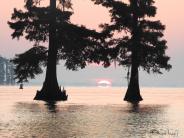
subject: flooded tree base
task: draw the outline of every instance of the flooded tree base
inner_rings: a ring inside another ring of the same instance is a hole
[[[135,104],[136,103],[138,103],[143,100],[143,99],[140,94],[130,93],[127,92],[124,98],[124,102],[125,101]]]
[[[59,91],[51,93],[51,92],[40,90],[42,91],[37,91],[36,96],[35,95],[34,100],[38,100],[49,101],[66,101],[68,99],[68,95],[67,95],[65,90],[63,91],[62,89],[62,92],[59,88]]]

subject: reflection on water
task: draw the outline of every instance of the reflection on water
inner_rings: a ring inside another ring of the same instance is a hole
[[[57,103],[48,103],[33,101],[27,99],[28,101],[22,100],[26,97],[10,101],[4,100],[5,94],[1,93],[0,98],[3,102],[0,106],[2,110],[1,109],[0,116],[0,137],[6,137],[11,138],[18,137],[22,138],[26,137],[31,138],[176,138],[183,138],[184,130],[183,105],[173,104],[159,104],[157,100],[157,104],[150,104],[144,103],[137,105],[128,104],[123,102],[120,104],[93,104],[89,105],[81,104],[65,104],[61,102]],[[154,97],[155,99],[154,95],[148,95]]]
[[[131,108],[130,106],[130,111],[134,112],[138,112],[137,113],[141,110],[138,109],[140,109],[140,105],[137,103],[133,104],[130,104]]]
[[[57,103],[53,101],[48,101],[50,102],[46,102],[45,105],[46,105],[49,112],[51,112],[56,113],[57,111],[57,104],[56,106]]]
[[[67,105],[63,106],[59,105],[40,104],[22,103],[17,103],[14,107],[12,112],[15,116],[11,120],[7,121],[10,130],[7,130],[6,129],[7,123],[2,129],[7,131],[6,136],[11,130],[11,137],[35,137],[52,138],[59,137],[63,138],[68,137],[85,137],[92,138],[90,137],[104,138],[102,137],[121,138],[123,137],[128,138],[139,138],[156,136],[158,134],[152,134],[151,130],[155,129],[168,128],[168,123],[167,119],[164,115],[168,107],[166,106],[151,105],[131,106],[132,105],[124,106],[107,106],[99,105],[101,106],[94,105],[90,106],[80,105]]]

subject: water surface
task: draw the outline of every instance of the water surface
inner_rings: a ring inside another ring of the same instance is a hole
[[[144,101],[139,104],[134,106],[123,101],[123,96],[126,90],[125,88],[104,88],[72,87],[66,88],[69,95],[69,100],[66,102],[59,102],[55,104],[51,103],[46,103],[32,100],[35,94],[36,90],[41,89],[38,87],[27,87],[23,90],[20,90],[16,87],[0,87],[0,137],[4,138],[72,138],[184,138],[184,88],[145,88],[141,89]]]

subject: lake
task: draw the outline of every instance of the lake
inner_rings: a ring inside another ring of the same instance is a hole
[[[67,102],[59,102],[55,104],[50,103],[50,104],[40,101],[34,101],[33,99],[37,91],[41,87],[26,87],[22,90],[18,90],[18,86],[10,87],[0,86],[0,137],[3,138],[184,138],[184,88],[141,88],[141,94],[144,99],[139,105],[132,105],[122,100],[127,88],[113,87],[106,88],[94,87],[66,87],[67,94],[69,94],[69,98]]]

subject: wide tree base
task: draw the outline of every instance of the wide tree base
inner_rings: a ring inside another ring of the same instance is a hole
[[[51,101],[66,101],[68,99],[68,95],[66,95],[66,91],[64,90],[61,91],[59,88],[59,91],[51,93],[51,92],[40,90],[42,91],[37,91],[36,96],[35,95],[34,100],[39,100],[48,101],[46,102]]]
[[[124,102],[125,101],[135,104],[138,103],[143,100],[143,99],[140,94],[133,94],[135,93],[131,94],[127,93],[126,94],[124,98]]]

